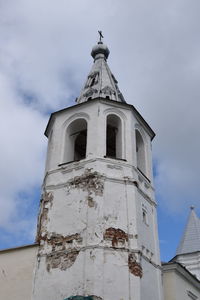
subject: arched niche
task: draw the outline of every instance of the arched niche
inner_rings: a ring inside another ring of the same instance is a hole
[[[145,176],[146,174],[146,159],[145,148],[145,144],[143,138],[141,134],[138,130],[135,131],[136,141],[136,151],[137,163],[137,167]]]
[[[117,115],[113,114],[109,114],[108,116],[107,114],[106,125],[106,155],[107,157],[116,158],[122,159],[122,124],[121,120]]]
[[[87,121],[82,118],[78,118],[80,119],[76,119],[69,124],[66,130],[66,137],[64,155],[64,162],[77,161],[78,161],[85,158],[86,157],[87,141]]]

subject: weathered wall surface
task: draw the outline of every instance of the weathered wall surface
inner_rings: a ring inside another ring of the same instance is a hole
[[[37,249],[37,245],[25,246],[27,247],[16,248],[0,251],[0,299],[5,300],[31,300],[32,286],[32,282],[33,278],[35,261],[36,257]]]
[[[148,133],[143,130],[145,139],[146,151],[147,173],[148,179],[138,171],[136,164],[135,125],[139,126],[130,109],[122,107],[117,103],[110,104],[98,102],[93,103],[89,102],[83,107],[76,107],[60,113],[52,124],[52,131],[47,159],[46,169],[38,228],[38,239],[39,245],[38,258],[34,282],[33,300],[53,300],[74,299],[78,297],[94,297],[91,299],[116,300],[145,300],[149,289],[151,298],[155,300],[161,300],[160,267],[159,253],[157,237],[156,206],[152,185],[150,181],[152,177],[151,163],[150,140]],[[84,118],[88,124],[86,158],[78,162],[63,162],[64,152],[67,151],[66,134],[67,126],[77,118]],[[122,145],[122,159],[115,159],[106,157],[106,116],[111,113],[121,117]],[[144,209],[147,216],[145,225],[143,218]]]
[[[40,223],[40,228],[38,238],[40,243],[38,268],[35,279],[34,299],[41,300],[47,298],[51,300],[58,300],[81,295],[92,295],[101,299],[111,300],[115,294],[115,299],[145,299],[144,289],[157,286],[157,290],[151,289],[153,299],[161,299],[158,295],[160,270],[158,266],[159,262],[156,245],[154,241],[154,223],[152,215],[152,204],[144,199],[142,203],[138,195],[138,187],[135,181],[124,177],[124,172],[133,173],[120,163],[113,163],[109,161],[93,161],[87,161],[87,169],[79,163],[77,170],[70,164],[59,174],[54,173],[54,182],[59,181],[58,185],[47,184],[52,182],[51,175],[46,180],[46,191],[43,196]],[[142,205],[144,201],[149,208],[149,222],[148,226],[142,223]],[[142,237],[148,231],[148,240]],[[143,229],[138,230],[138,226],[143,226]],[[50,287],[51,292],[44,287]],[[101,171],[97,172],[92,167]]]

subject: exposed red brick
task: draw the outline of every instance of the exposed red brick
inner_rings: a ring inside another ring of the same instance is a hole
[[[142,269],[141,265],[137,262],[136,263],[136,258],[134,254],[132,252],[130,255],[129,253],[128,262],[129,269],[132,274],[141,278],[143,275]]]
[[[112,242],[112,246],[115,247],[119,244],[117,243],[120,242],[124,244],[126,240],[127,242],[128,240],[128,236],[123,230],[110,227],[111,228],[106,229],[105,233],[104,234],[104,239],[107,240],[111,240]]]

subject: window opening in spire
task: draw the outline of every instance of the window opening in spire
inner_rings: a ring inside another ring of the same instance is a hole
[[[90,86],[93,86],[95,83],[95,77],[93,77],[91,81]]]
[[[137,129],[136,131],[136,151],[137,163],[137,167],[145,176],[146,174],[146,166],[145,151],[145,147],[143,139],[141,135]]]
[[[100,72],[97,72],[90,74],[88,77],[87,84],[86,82],[85,88],[91,87],[98,83],[99,73]]]
[[[108,115],[107,119],[106,136],[106,155],[107,157],[116,158],[122,159],[122,138],[121,121],[119,117],[113,114],[112,115]]]
[[[66,133],[65,153],[64,154],[64,162],[78,161],[85,158],[86,157],[87,143],[87,123],[85,119],[77,119],[72,122],[68,127]]]

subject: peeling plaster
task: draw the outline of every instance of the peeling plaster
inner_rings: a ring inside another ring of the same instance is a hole
[[[46,263],[48,273],[51,269],[59,268],[61,270],[65,270],[73,265],[79,253],[80,252],[74,249],[67,253],[62,251],[61,251],[54,253],[48,254],[46,257]]]
[[[45,241],[50,245],[52,246],[52,251],[61,250],[65,250],[73,245],[73,242],[76,241],[79,243],[83,242],[82,241],[82,238],[80,234],[77,233],[72,235],[64,236],[60,234],[54,233],[55,232],[51,233],[48,238],[47,234],[41,237],[41,240]]]
[[[130,253],[128,257],[128,262],[129,270],[132,274],[141,278],[142,278],[143,274],[141,265],[136,261],[136,256],[132,253]]]
[[[50,192],[45,192],[43,196],[43,200],[44,204],[49,203],[50,203],[50,206],[52,206],[53,201],[52,203],[53,199],[53,194]]]
[[[48,214],[49,210],[52,206],[53,202],[53,193],[49,192],[44,192],[43,196],[41,200],[41,208],[39,218],[38,220],[37,233],[36,241],[39,242],[41,239],[42,233],[46,232],[45,231],[48,219]]]
[[[104,239],[107,240],[111,240],[112,242],[112,246],[115,247],[117,246],[119,242],[123,244],[125,244],[125,242],[128,242],[128,236],[123,230],[110,227],[111,228],[106,229],[105,233],[104,234]]]
[[[81,243],[82,239],[81,235],[77,233],[72,235],[64,236],[60,234],[53,233],[48,237],[47,233],[46,235],[40,236],[40,242],[42,241],[47,243],[47,244],[51,246],[51,253],[49,254],[45,254],[46,256],[46,266],[48,273],[51,269],[55,269],[57,268],[61,270],[65,270],[73,265],[80,251],[76,249],[74,245],[74,241]],[[44,243],[40,243],[41,246],[44,246]]]
[[[88,202],[88,206],[91,208],[95,207],[96,209],[97,205],[97,204],[91,196],[88,196],[87,198]]]
[[[77,176],[72,179],[68,181],[67,186],[69,191],[72,188],[78,188],[83,190],[84,191],[88,191],[89,195],[92,193],[93,193],[96,195],[102,196],[103,194],[104,187],[103,176],[99,173],[95,171],[92,172],[92,169],[86,169],[84,173],[80,176]]]

